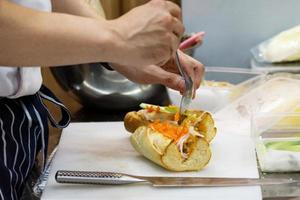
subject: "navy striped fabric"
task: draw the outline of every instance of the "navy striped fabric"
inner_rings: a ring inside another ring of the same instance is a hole
[[[42,87],[40,91],[35,95],[22,97],[17,99],[10,99],[4,98],[0,99],[0,200],[17,200],[21,197],[25,182],[34,164],[37,153],[41,150],[43,150],[43,160],[44,164],[47,153],[48,133],[48,117],[53,125],[60,128],[67,126],[70,121],[70,116],[67,110],[61,102],[46,88]],[[51,115],[41,99],[45,99],[52,102],[62,109],[62,120],[57,123]]]

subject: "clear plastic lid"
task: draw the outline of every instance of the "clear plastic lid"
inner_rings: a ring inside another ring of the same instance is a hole
[[[219,67],[206,67],[206,69],[203,82],[200,88],[197,90],[196,97],[192,102],[190,106],[191,109],[199,109],[214,112],[222,108],[237,98],[258,85],[264,80],[266,74],[262,72],[255,72],[250,69],[239,68]],[[167,89],[172,104],[179,105],[181,96],[177,91],[171,89]]]
[[[295,79],[283,77],[273,77],[253,89],[249,91],[245,94],[239,97],[231,103],[220,110],[214,115],[222,124],[230,126],[234,130],[239,129],[241,134],[246,133],[250,130],[250,123],[252,115],[256,113],[268,113],[273,114],[285,112],[291,112],[299,106],[300,102],[300,79]],[[264,123],[266,129],[271,125],[271,121],[267,123]]]
[[[251,59],[251,67],[254,71],[267,72],[285,72],[300,73],[300,62],[281,63],[269,63],[259,62],[254,59]]]

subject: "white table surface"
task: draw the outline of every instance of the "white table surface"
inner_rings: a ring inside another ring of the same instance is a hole
[[[239,177],[258,178],[258,173],[254,148],[252,143],[250,137],[233,133],[226,133],[226,128],[220,128],[216,137],[211,144],[212,152],[212,157],[210,162],[204,170],[197,172],[176,173],[167,171],[160,167],[154,164],[138,154],[131,146],[129,140],[129,135],[124,128],[122,122],[102,122],[98,123],[73,123],[63,131],[58,150],[54,159],[48,182],[41,199],[46,200],[73,199],[86,199],[133,200],[164,199],[181,200],[184,198],[191,198],[215,200],[223,199],[240,200],[262,200],[260,186],[237,187],[189,188],[155,188],[149,185],[104,186],[94,185],[79,185],[59,184],[55,182],[54,176],[57,170],[85,170],[112,171],[121,172],[138,175],[157,176],[184,176],[207,177]]]

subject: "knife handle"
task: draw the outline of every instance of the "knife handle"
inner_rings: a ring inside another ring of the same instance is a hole
[[[146,180],[141,179],[130,176],[125,174],[112,172],[104,172],[82,171],[70,171],[60,170],[56,172],[55,178],[58,183],[82,184],[91,184],[112,185],[120,185],[133,183],[146,182]]]

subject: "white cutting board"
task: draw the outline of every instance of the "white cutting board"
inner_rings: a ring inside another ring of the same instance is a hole
[[[102,122],[98,123],[73,123],[63,131],[58,150],[54,159],[49,179],[41,199],[43,200],[76,199],[132,200],[148,200],[152,199],[157,200],[180,200],[188,198],[192,198],[214,200],[226,199],[235,200],[261,200],[261,190],[259,186],[237,187],[191,188],[155,188],[149,185],[104,186],[94,185],[69,185],[56,183],[54,177],[57,170],[86,170],[109,171],[121,172],[138,175],[157,176],[176,176],[223,177],[242,177],[257,178],[258,174],[254,149],[250,137],[229,133],[219,130],[216,137],[211,145],[212,151],[212,157],[210,162],[204,170],[197,172],[176,173],[167,171],[144,158],[137,153],[132,147],[129,141],[130,134],[126,132],[122,122]]]

